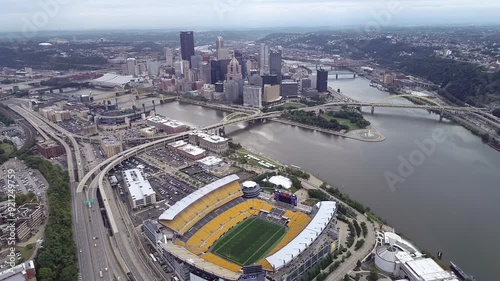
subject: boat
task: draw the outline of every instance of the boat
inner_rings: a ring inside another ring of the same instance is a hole
[[[475,278],[472,276],[467,274],[460,268],[452,262],[450,260],[450,267],[458,276],[459,277],[463,280],[468,281],[475,281]]]

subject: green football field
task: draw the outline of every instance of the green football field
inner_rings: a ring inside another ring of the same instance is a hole
[[[240,223],[230,230],[221,238],[215,243],[213,248],[212,253],[227,260],[242,266],[252,264],[265,257],[267,253],[275,247],[284,236],[286,232],[285,227],[273,223],[259,218],[249,218]]]

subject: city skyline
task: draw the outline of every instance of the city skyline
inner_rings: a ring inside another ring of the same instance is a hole
[[[353,25],[373,25],[374,22],[381,27],[399,25],[484,24],[500,24],[499,20],[495,13],[500,7],[500,3],[490,0],[479,3],[462,0],[457,1],[445,0],[428,0],[416,2],[403,0],[395,1],[372,1],[362,0],[354,1],[338,0],[332,1],[316,0],[305,3],[296,0],[288,1],[278,0],[266,1],[254,0],[248,1],[214,0],[209,2],[197,0],[164,2],[156,0],[147,0],[139,5],[131,0],[119,1],[94,1],[54,0],[40,1],[34,5],[32,1],[22,0],[17,1],[7,0],[0,14],[1,32],[27,32],[53,30],[125,29],[201,29],[253,28],[303,26],[307,27],[318,26],[339,27]],[[187,24],[185,18],[194,18]],[[296,23],[298,18],[302,19],[300,23]]]

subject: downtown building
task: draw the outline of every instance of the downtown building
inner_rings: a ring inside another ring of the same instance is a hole
[[[262,108],[262,87],[257,85],[245,85],[243,88],[243,105],[249,107],[260,108],[258,109]]]
[[[123,177],[125,185],[128,190],[129,196],[129,201],[133,209],[141,208],[152,204],[156,203],[156,192],[152,188],[148,180],[144,176],[143,172],[139,169],[132,169],[123,171]]]
[[[180,32],[181,53],[181,60],[190,62],[191,58],[191,57],[195,55],[194,44],[194,33],[191,31]]]
[[[319,69],[318,71],[317,69],[317,80],[316,89],[317,89],[319,93],[326,93],[328,90],[328,71],[323,69]]]

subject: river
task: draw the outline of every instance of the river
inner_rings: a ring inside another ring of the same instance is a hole
[[[333,136],[272,122],[254,125],[240,124],[226,129],[230,137],[244,146],[284,163],[296,165],[335,186],[367,206],[421,248],[436,253],[442,250],[444,261],[452,260],[479,281],[500,280],[497,269],[492,265],[500,261],[500,203],[500,154],[463,128],[448,121],[438,122],[439,117],[422,110],[406,109],[376,108],[374,116],[366,109],[365,116],[387,139],[379,143],[368,143]],[[220,121],[225,113],[197,106],[181,104],[174,102],[157,108],[158,113],[171,118],[203,126]],[[369,86],[369,81],[362,78],[337,80],[332,75],[328,85],[335,89],[340,88],[344,94],[361,101],[375,101],[385,98],[390,95]],[[399,179],[391,186],[388,182],[387,175]],[[407,165],[406,170],[399,172],[398,167],[404,161]],[[417,142],[427,144],[423,149],[418,146]],[[389,102],[408,103],[404,99]]]

